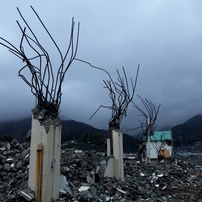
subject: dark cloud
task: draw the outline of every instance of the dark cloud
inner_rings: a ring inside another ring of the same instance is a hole
[[[36,2],[32,4],[63,51],[67,48],[71,22],[71,18],[75,17],[76,22],[81,21],[79,48],[77,57],[88,61],[95,65],[106,69],[116,79],[116,70],[124,66],[129,77],[135,77],[137,65],[141,64],[136,93],[144,98],[151,99],[154,103],[162,105],[160,110],[158,122],[160,127],[180,123],[202,111],[202,95],[201,91],[202,81],[201,77],[202,73],[202,48],[201,44],[202,38],[202,14],[200,10],[202,2],[186,0],[182,2],[170,1],[122,1],[118,3],[114,1],[83,1],[66,2]],[[90,121],[89,118],[100,105],[111,105],[107,90],[103,88],[103,79],[108,79],[106,74],[83,63],[76,61],[68,71],[64,80],[61,108],[61,116],[67,118],[85,122],[99,128],[107,128],[107,123],[110,116],[110,110],[102,108]],[[35,99],[29,88],[17,75],[22,63],[4,48],[0,46],[0,92],[1,96],[0,121],[17,118],[25,115],[29,116],[35,104]],[[18,46],[21,35],[16,23],[16,18],[22,23],[16,9],[17,5],[25,17],[53,57],[55,66],[57,69],[57,58],[51,44],[30,8],[28,2],[16,1],[12,2],[1,2],[0,15],[0,35]],[[128,112],[128,116],[123,120],[122,127],[132,128],[139,123],[138,112],[131,106]],[[134,102],[140,102],[136,96]]]

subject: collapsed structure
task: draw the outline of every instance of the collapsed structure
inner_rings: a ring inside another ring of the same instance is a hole
[[[74,202],[83,201],[101,201],[126,202],[133,201],[137,202],[142,201],[165,202],[166,201],[173,202],[177,201],[186,202],[198,202],[202,201],[202,173],[201,166],[197,166],[188,161],[170,158],[148,165],[145,163],[140,163],[136,160],[126,161],[124,163],[124,181],[118,180],[116,178],[104,177],[104,169],[106,166],[106,161],[105,157],[92,151],[80,151],[73,149],[67,149],[63,148],[61,151],[61,166],[60,170],[61,174],[60,179],[60,193],[59,198],[55,201],[61,202],[70,201]],[[8,141],[0,141],[0,196],[1,202],[24,202],[37,200],[34,192],[28,188],[29,162],[30,146],[29,142],[20,143],[15,139]]]
[[[173,152],[173,144],[172,131],[170,130],[166,130],[168,131],[154,131],[153,135],[150,136],[150,158],[153,159],[157,159],[162,157],[163,158],[168,158],[172,156]]]

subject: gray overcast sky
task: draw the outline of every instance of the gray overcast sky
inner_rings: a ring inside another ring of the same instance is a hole
[[[44,40],[47,36],[29,6],[33,6],[61,48],[65,50],[69,37],[72,16],[76,22],[81,22],[79,46],[77,58],[83,59],[95,65],[106,69],[116,80],[116,70],[124,66],[128,75],[134,78],[136,73],[137,65],[140,64],[140,69],[134,102],[139,103],[137,94],[144,98],[150,99],[157,104],[161,104],[158,120],[159,127],[182,123],[193,116],[202,112],[202,11],[202,0],[172,0],[168,1],[156,0],[87,0],[83,1],[79,0],[69,1],[70,0],[52,1],[46,0],[40,1],[2,1],[0,9],[0,36],[18,46],[21,36],[16,20],[21,20],[16,8],[18,6],[23,15],[36,33],[42,40],[46,49],[52,51],[48,43]],[[61,116],[67,119],[72,119],[87,123],[98,128],[107,129],[110,111],[103,108],[89,121],[89,118],[101,104],[106,106],[111,104],[107,90],[103,88],[103,79],[108,79],[105,74],[85,64],[75,61],[66,74],[62,89]],[[0,46],[0,93],[1,97],[0,114],[0,121],[10,120],[31,115],[31,110],[35,105],[35,98],[28,87],[18,75],[18,71],[22,66],[22,62],[5,48]],[[138,112],[131,106],[128,111],[128,115],[121,124],[121,128],[134,128],[139,122]]]

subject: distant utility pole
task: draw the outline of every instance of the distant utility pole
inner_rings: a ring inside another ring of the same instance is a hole
[[[182,132],[180,128],[179,131],[176,132],[179,132],[180,136],[181,147],[183,147],[182,134]]]

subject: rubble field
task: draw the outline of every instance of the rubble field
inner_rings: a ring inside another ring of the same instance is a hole
[[[82,151],[71,149],[61,149],[61,155],[60,197],[57,201],[61,201],[78,202],[82,201],[103,202],[109,201],[118,202],[139,202],[143,201],[152,202],[193,202],[202,201],[202,171],[200,166],[197,166],[188,161],[184,161],[172,158],[163,160],[159,162],[148,165],[144,163],[138,163],[134,161],[127,161],[124,165],[125,181],[120,181],[113,178],[104,177],[104,172],[106,165],[106,159],[105,155],[91,151]],[[0,141],[0,202],[14,202],[35,201],[34,193],[28,187],[29,158],[30,144],[27,142],[20,144],[15,138],[11,141]]]

